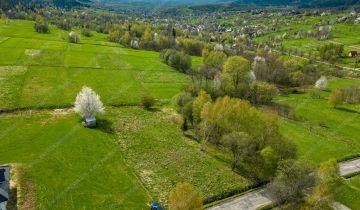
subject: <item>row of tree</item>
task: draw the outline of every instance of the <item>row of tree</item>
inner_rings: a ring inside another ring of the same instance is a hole
[[[331,160],[321,163],[318,169],[316,170],[307,162],[292,160],[287,160],[280,163],[276,173],[276,177],[272,179],[272,180],[268,186],[268,188],[271,193],[276,205],[280,205],[282,209],[296,210],[331,209],[334,201],[333,196],[333,192],[334,186],[341,180],[338,173],[339,169],[336,160]]]
[[[329,97],[329,101],[334,107],[338,107],[337,106],[345,103],[350,104],[360,103],[360,86],[358,85],[354,85],[345,88],[341,88],[333,90]]]

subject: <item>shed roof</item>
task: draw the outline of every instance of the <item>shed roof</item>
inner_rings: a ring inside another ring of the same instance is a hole
[[[93,116],[88,116],[90,117],[86,117],[86,121],[95,121],[97,119]]]

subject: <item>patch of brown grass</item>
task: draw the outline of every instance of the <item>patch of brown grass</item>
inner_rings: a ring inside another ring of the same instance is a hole
[[[11,210],[35,210],[36,208],[36,195],[34,190],[34,186],[27,170],[24,166],[17,164],[12,164],[10,165],[11,169],[10,190],[10,200],[8,204],[8,209]]]

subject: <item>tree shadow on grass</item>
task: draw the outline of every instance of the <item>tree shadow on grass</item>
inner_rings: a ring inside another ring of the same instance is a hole
[[[112,134],[114,134],[113,124],[114,123],[110,121],[105,119],[97,119],[97,126],[91,129],[96,129],[101,131],[105,133]]]
[[[83,124],[84,127],[90,129],[99,130],[105,133],[112,134],[116,133],[115,132],[113,126],[113,122],[110,121],[106,119],[101,119],[103,118],[96,117],[96,126],[94,127],[89,127],[85,126],[85,122],[84,118],[80,118],[78,122],[82,124]]]
[[[342,107],[336,107],[335,109],[342,111],[343,111],[356,114],[360,114],[360,112],[355,110],[350,109]]]
[[[157,112],[162,111],[158,108],[152,107],[148,108],[147,108],[144,110],[151,112]]]
[[[10,188],[9,199],[9,200],[7,204],[7,209],[11,210],[15,210],[19,209],[17,207],[17,188]]]

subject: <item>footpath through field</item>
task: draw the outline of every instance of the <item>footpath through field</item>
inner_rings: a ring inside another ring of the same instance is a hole
[[[235,198],[224,201],[211,207],[207,208],[207,210],[255,210],[272,204],[273,202],[270,194],[267,189],[265,187],[261,188],[261,189],[247,193]],[[339,172],[341,176],[347,176],[356,173],[360,172],[360,158],[352,160],[339,163]],[[334,209],[339,210],[348,210],[348,208],[342,204],[335,202],[333,205]]]

